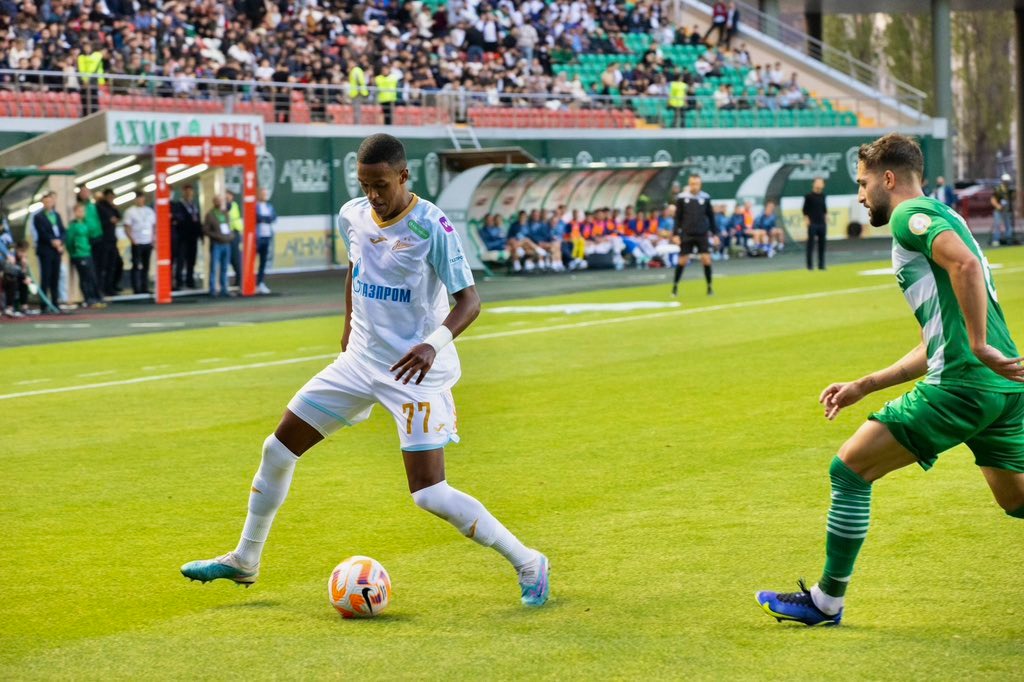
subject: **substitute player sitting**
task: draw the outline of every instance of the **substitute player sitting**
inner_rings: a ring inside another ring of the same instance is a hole
[[[407,191],[408,172],[404,147],[397,138],[380,133],[364,140],[358,151],[358,179],[365,195],[342,206],[336,222],[349,254],[348,291],[341,355],[293,396],[277,428],[264,442],[262,460],[252,484],[246,521],[236,550],[214,559],[188,563],[180,569],[184,576],[204,582],[222,578],[247,585],[257,581],[261,554],[273,520],[288,492],[296,462],[303,453],[337,430],[366,420],[377,402],[395,418],[409,486],[415,504],[451,523],[465,536],[502,554],[517,571],[524,605],[540,605],[547,601],[549,564],[546,556],[525,546],[475,499],[449,486],[445,479],[444,446],[457,441],[455,409],[451,389],[461,375],[459,359],[452,341],[479,316],[480,302],[457,232],[437,207]],[[449,310],[449,292],[456,304]]]
[[[827,523],[826,560],[822,578],[811,589],[793,593],[757,592],[757,601],[770,616],[808,624],[839,625],[855,561],[868,531],[873,483],[890,472],[915,463],[928,470],[942,452],[966,442],[1000,506],[1011,516],[1024,520],[1024,369],[1000,308],[988,264],[962,217],[943,203],[922,193],[923,157],[919,145],[909,137],[891,133],[860,148],[857,176],[860,202],[868,209],[872,226],[890,225],[893,236],[892,259],[897,281],[922,329],[921,343],[895,364],[855,381],[831,384],[820,396],[829,420],[868,394],[924,376],[911,391],[875,412],[840,449],[830,466],[832,493]],[[915,569],[927,573],[927,565]]]

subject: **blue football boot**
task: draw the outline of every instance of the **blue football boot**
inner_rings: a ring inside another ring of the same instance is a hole
[[[801,591],[790,593],[780,593],[769,591],[760,591],[756,593],[756,601],[766,613],[780,621],[787,620],[799,622],[809,626],[835,626],[840,624],[843,613],[843,608],[836,615],[830,615],[823,612],[815,606],[810,592],[802,579],[797,582]]]
[[[518,571],[522,603],[527,606],[542,606],[548,599],[550,592],[549,576],[550,572],[550,565],[546,556],[538,552],[538,557],[535,561],[531,562]]]
[[[226,579],[247,587],[255,583],[258,578],[259,572],[258,566],[251,568],[242,566],[232,552],[210,560],[203,560],[190,562],[182,566],[180,570],[183,575],[191,580],[197,580],[204,583],[219,579]]]

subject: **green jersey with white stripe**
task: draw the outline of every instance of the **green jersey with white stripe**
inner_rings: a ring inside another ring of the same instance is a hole
[[[989,265],[963,218],[940,201],[926,196],[900,203],[893,212],[890,223],[893,236],[892,259],[897,281],[922,329],[922,337],[927,346],[928,370],[922,382],[933,385],[966,387],[1001,393],[1024,392],[1024,386],[1001,377],[979,361],[971,351],[965,323],[948,273],[932,260],[932,244],[937,235],[946,231],[954,231],[981,263],[988,293],[987,342],[1008,357],[1016,357],[1018,352],[1009,332],[1002,312]]]

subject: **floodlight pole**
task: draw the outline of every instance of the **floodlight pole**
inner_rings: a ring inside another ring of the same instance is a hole
[[[933,79],[935,90],[935,116],[946,120],[946,138],[943,147],[942,173],[951,187],[956,178],[953,163],[953,146],[954,116],[952,90],[951,43],[951,21],[950,0],[931,0],[933,65]]]

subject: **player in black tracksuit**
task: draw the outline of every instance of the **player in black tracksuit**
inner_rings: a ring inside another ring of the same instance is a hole
[[[711,258],[709,244],[709,232],[714,229],[715,222],[710,195],[702,190],[702,178],[697,174],[690,174],[687,188],[677,195],[675,203],[676,208],[675,223],[673,234],[682,249],[675,273],[672,291],[673,296],[678,296],[678,285],[692,252],[696,248],[704,268],[708,296],[712,294],[712,279]]]

